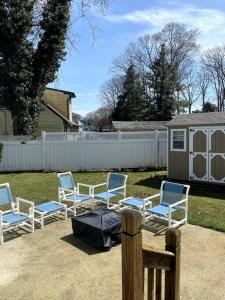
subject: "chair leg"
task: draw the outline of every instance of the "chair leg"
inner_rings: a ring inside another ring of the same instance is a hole
[[[2,245],[4,243],[3,230],[4,229],[0,228],[0,244]]]
[[[171,211],[169,214],[168,227],[169,228],[171,228],[172,221],[171,220]]]
[[[31,220],[31,224],[32,234],[34,231],[34,224],[35,226],[34,220],[34,216]]]
[[[45,215],[41,214],[41,227],[43,230],[44,226],[44,216]]]
[[[67,218],[67,206],[65,206],[65,221]]]
[[[73,210],[74,216],[76,216],[76,205],[74,205],[74,209]]]
[[[111,208],[110,207],[109,202],[109,197],[107,200],[107,209]]]

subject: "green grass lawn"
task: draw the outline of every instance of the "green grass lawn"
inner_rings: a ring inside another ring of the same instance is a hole
[[[225,232],[225,190],[223,186],[219,186],[206,184],[191,183],[191,187],[189,201],[189,223],[206,227]],[[9,173],[7,174],[0,174],[0,183],[9,182],[13,193],[14,197],[19,196],[26,199],[34,201],[36,203],[41,203],[47,200],[57,200],[57,178],[56,173]],[[162,171],[158,172],[151,171],[153,172],[125,172],[128,176],[128,185],[127,192],[128,196],[146,197],[153,194],[158,193],[162,179],[166,179],[166,172]],[[107,172],[80,172],[74,174],[75,181],[90,184],[94,184],[106,182]],[[156,200],[153,204],[157,204]]]

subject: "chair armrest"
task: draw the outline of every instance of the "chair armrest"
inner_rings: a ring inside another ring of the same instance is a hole
[[[186,198],[182,200],[177,202],[170,205],[168,206],[172,208],[173,207],[188,201],[188,199]]]
[[[88,188],[92,187],[91,188],[94,186],[90,185],[81,183],[77,183],[77,186],[90,187]]]
[[[17,197],[16,200],[17,207],[19,202],[25,203],[33,207],[34,207],[34,202],[24,199]]]
[[[160,194],[158,194],[144,198],[144,200],[150,200],[160,196]]]
[[[124,186],[122,186],[120,187],[106,191],[110,193],[111,192],[123,189],[126,187]]]
[[[95,185],[92,186],[92,193],[94,196],[95,192],[95,188],[96,188],[107,185],[106,181],[105,183],[103,183]]]
[[[68,188],[63,188],[59,187],[60,192],[61,191],[68,192],[73,194],[76,193],[76,190],[66,189]]]
[[[80,186],[87,187],[89,190],[89,195],[92,195],[93,186],[91,185],[80,183],[78,183],[77,186],[77,191],[79,195],[80,191]]]
[[[32,218],[34,214],[34,202],[24,199],[17,197],[16,200],[16,207],[18,212],[20,212],[20,204],[21,202],[29,205],[30,206],[29,209],[29,214]]]
[[[102,184],[92,185],[92,188],[96,188],[102,186],[107,185],[107,183],[100,183]]]

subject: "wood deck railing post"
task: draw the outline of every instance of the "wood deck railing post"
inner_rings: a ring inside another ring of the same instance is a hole
[[[144,296],[143,289],[143,270],[142,247],[142,232],[141,234],[142,216],[137,212],[129,210],[122,212],[122,300],[143,300]]]
[[[171,269],[170,271],[166,271],[165,274],[165,300],[180,300],[180,268],[181,246],[181,232],[177,229],[168,229],[166,233],[166,245],[165,249],[175,254],[175,256],[172,262]]]

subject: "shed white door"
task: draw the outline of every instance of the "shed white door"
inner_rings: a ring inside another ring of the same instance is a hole
[[[190,148],[189,146],[190,151],[189,158],[189,179],[192,180],[208,181],[208,148],[209,143],[208,140],[208,128],[190,128],[189,134]]]
[[[225,127],[215,127],[213,128],[190,128],[189,137],[190,146],[189,163],[189,179],[192,180],[207,181],[212,182],[225,183]]]
[[[225,183],[225,128],[211,128],[209,131],[209,181],[213,182],[224,183]]]

